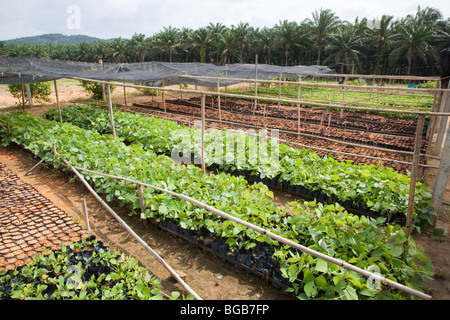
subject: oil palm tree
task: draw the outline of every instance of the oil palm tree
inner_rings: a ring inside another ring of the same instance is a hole
[[[179,29],[171,26],[167,27],[164,27],[162,31],[155,35],[155,43],[158,48],[162,54],[164,54],[169,57],[169,62],[172,62],[173,54],[176,54],[176,50],[180,47],[181,43],[180,34]]]
[[[393,28],[394,17],[389,15],[383,15],[381,18],[373,19],[371,23],[372,27],[370,31],[368,37],[370,42],[372,46],[376,48],[376,53],[375,64],[376,62],[375,70],[375,74],[381,74],[382,68],[382,62],[384,55],[389,47],[394,38],[395,34]]]
[[[190,44],[193,48],[197,50],[199,55],[199,60],[202,64],[206,62],[207,51],[207,47],[210,43],[212,40],[211,36],[211,32],[206,28],[199,28],[190,34],[189,41],[190,39]]]
[[[420,60],[427,63],[428,59],[432,54],[432,47],[430,43],[434,34],[433,30],[430,24],[425,24],[421,19],[409,17],[397,24],[397,34],[392,44],[392,50],[389,57],[391,64],[397,62],[403,58],[406,58],[407,64],[407,75],[411,75],[412,68],[414,63]]]
[[[339,18],[329,9],[325,10],[321,9],[318,11],[316,10],[312,15],[314,20],[310,20],[314,34],[313,35],[315,39],[318,50],[317,59],[317,65],[320,65],[321,61],[321,57],[325,39],[332,33],[341,22]]]
[[[127,62],[128,58],[127,41],[128,40],[124,40],[120,37],[116,38],[111,41],[108,47],[108,55],[110,60],[115,63],[120,63]]]
[[[275,31],[279,38],[279,40],[282,44],[285,56],[285,64],[287,67],[289,57],[291,53],[292,48],[297,41],[298,35],[298,31],[299,27],[297,23],[293,21],[284,20],[279,22],[279,24],[274,27]]]
[[[249,41],[253,31],[253,28],[248,25],[250,24],[241,22],[237,25],[232,25],[231,30],[234,39],[238,42],[239,48],[239,61],[240,63],[244,63],[244,50],[246,47]]]
[[[357,33],[357,29],[351,26],[343,26],[338,29],[336,33],[328,38],[328,42],[325,48],[327,52],[328,58],[324,61],[328,62],[332,60],[341,64],[341,69],[340,73],[344,73],[344,65],[355,65],[360,67],[361,41],[361,37]]]

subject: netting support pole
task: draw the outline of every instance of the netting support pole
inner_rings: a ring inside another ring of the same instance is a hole
[[[165,114],[167,112],[166,107],[165,94],[165,90],[163,90],[162,91],[162,101]],[[162,88],[164,89],[165,85],[164,83],[164,79],[162,79]]]
[[[217,92],[219,93],[217,98],[218,100],[218,106],[219,118],[220,122],[222,120],[221,115],[221,103],[220,88],[219,81],[221,80],[217,79]]]
[[[444,146],[443,147],[438,172],[436,177],[432,195],[430,202],[430,206],[433,208],[437,215],[433,217],[433,224],[435,227],[438,217],[440,208],[442,204],[443,197],[447,187],[447,184],[450,172],[450,125],[447,129],[447,132]]]
[[[282,72],[280,72],[279,75],[278,93],[278,100],[279,98],[278,105],[278,110],[281,106],[281,84],[282,76]]]
[[[57,86],[57,82],[58,81],[54,80],[54,84],[56,100],[59,114],[59,119],[62,124],[62,119],[61,108],[59,98],[58,90]]]
[[[105,98],[105,84],[102,83],[102,99],[104,102]],[[103,61],[101,58],[99,61],[101,70],[103,70]]]
[[[89,233],[91,230],[89,220],[87,205],[85,197],[83,195],[82,199],[83,205],[83,209],[85,221],[86,227]]]
[[[116,133],[114,123],[113,111],[112,104],[111,95],[110,84],[106,84],[106,88],[107,94],[108,104],[110,119],[111,127],[114,138],[116,138]]]
[[[142,184],[136,184],[137,188],[137,192],[139,197],[139,202],[142,215],[143,214],[144,214],[146,210],[145,205],[145,200],[143,194],[143,189]]]
[[[25,97],[24,88],[24,84],[21,85],[22,93],[22,106],[24,112],[25,110]]]
[[[126,91],[126,87],[125,86],[123,87],[124,93],[124,105],[127,106],[127,100]]]
[[[205,94],[202,94],[201,97],[201,157],[202,173],[204,174],[206,173],[205,156],[204,158],[205,148]]]
[[[27,82],[26,87],[27,93],[29,105],[31,107],[33,107],[32,94],[30,86],[29,82],[28,84]]]
[[[434,155],[439,156],[442,150],[447,130],[447,126],[449,125],[449,117],[447,116],[443,116],[440,118],[438,132],[434,148]],[[444,112],[446,113],[450,112],[450,98],[448,92],[444,92],[442,96],[441,104],[441,108],[440,112]],[[446,89],[450,88],[450,80],[449,83]]]
[[[259,82],[255,81],[255,94],[254,107],[253,114],[254,116],[257,108],[257,87],[258,83]],[[255,80],[259,79],[258,78],[258,56],[256,53],[255,60]]]
[[[425,115],[419,115],[416,130],[413,159],[411,175],[410,182],[410,186],[409,193],[407,214],[406,221],[406,227],[408,228],[411,226],[414,209],[415,195],[416,184],[419,173],[419,164],[421,144],[422,140],[422,136],[425,119]],[[409,232],[413,231],[409,228]]]

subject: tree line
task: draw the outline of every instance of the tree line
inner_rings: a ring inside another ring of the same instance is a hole
[[[257,55],[259,63],[278,65],[327,65],[335,68],[337,72],[346,73],[407,75],[438,75],[439,51],[450,46],[450,18],[445,19],[439,10],[428,7],[423,9],[419,6],[416,13],[397,19],[390,15],[374,18],[356,18],[354,22],[343,21],[331,9],[321,9],[313,12],[311,18],[307,18],[300,22],[285,20],[281,20],[272,27],[254,28],[244,21],[228,27],[221,23],[213,23],[197,29],[166,27],[152,36],[136,33],[129,39],[117,38],[73,45],[21,45],[0,43],[0,57],[21,57],[25,56],[97,63],[100,59],[105,62],[124,63],[153,61],[176,62],[197,62],[221,65],[235,63],[255,63]]]

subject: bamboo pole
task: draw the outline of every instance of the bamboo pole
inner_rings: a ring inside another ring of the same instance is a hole
[[[433,224],[435,227],[437,220],[438,216],[440,212],[440,209],[447,186],[449,176],[450,172],[450,125],[447,130],[446,138],[443,147],[438,171],[433,189],[432,197],[430,201],[430,205],[434,210],[438,214],[433,217]]]
[[[255,94],[254,107],[253,114],[254,116],[257,108],[258,92],[257,94],[258,84],[257,80],[258,78],[258,56],[256,53],[255,60]]]
[[[374,280],[380,283],[390,285],[390,286],[422,299],[429,300],[433,297],[426,294],[381,276],[348,263],[342,260],[334,258],[304,246],[280,236],[267,230],[231,215],[201,202],[185,195],[177,193],[138,181],[122,177],[102,173],[78,167],[74,167],[69,164],[63,158],[63,160],[79,177],[84,183],[88,185],[78,171],[82,171],[128,182],[136,184],[141,184],[146,187],[178,197],[195,205],[218,215],[228,220],[233,221],[275,240],[288,245],[305,253],[329,262],[344,268],[358,273],[364,276]]]
[[[24,84],[21,84],[22,94],[22,110],[25,111],[25,95],[24,88]]]
[[[127,106],[127,98],[126,91],[126,87],[123,87],[124,93],[124,105]]]
[[[32,93],[31,90],[30,85],[28,82],[26,85],[26,89],[28,98],[28,102],[30,107],[33,107]]]
[[[409,193],[407,214],[406,221],[406,227],[409,228],[412,223],[413,214],[414,210],[415,194],[416,184],[419,173],[419,168],[420,152],[424,125],[425,117],[424,115],[420,115],[418,119],[415,138],[413,159],[412,170],[410,178],[410,188]],[[412,231],[412,229],[409,229],[410,234]]]
[[[219,118],[220,122],[222,120],[221,109],[221,99],[220,92],[219,79],[217,79],[217,92],[219,93],[218,96],[218,106]]]
[[[144,241],[122,220],[115,212],[95,191],[78,171],[75,167],[69,164],[65,159],[61,157],[62,161],[71,169],[84,185],[91,193],[102,205],[125,229],[129,233],[155,257],[170,273],[182,286],[185,289],[191,294],[198,300],[202,300],[202,298],[194,292],[172,268]],[[54,150],[55,154],[57,154],[55,148]]]
[[[281,82],[282,72],[280,72],[279,75],[278,90],[278,108],[280,108],[281,104]]]
[[[439,124],[438,132],[435,145],[434,148],[434,155],[438,155],[441,153],[445,139],[446,132],[450,117],[449,116],[445,116],[440,119],[438,126]],[[450,113],[450,97],[448,92],[444,92],[442,97],[441,104],[441,111],[446,113]],[[447,89],[450,88],[450,80],[447,87]]]
[[[55,93],[57,104],[59,115],[59,119],[62,124],[62,119],[61,108],[59,98],[58,90],[57,86],[57,82],[55,79],[54,82]]]
[[[141,213],[145,213],[146,210],[145,205],[145,200],[143,196],[143,189],[142,184],[138,184],[140,183],[136,184],[138,196],[139,197],[139,201],[141,212]]]
[[[106,84],[107,97],[108,101],[108,105],[110,120],[112,131],[114,138],[116,138],[116,133],[115,129],[113,112],[111,96],[110,84]]]
[[[84,196],[82,197],[83,207],[84,217],[87,230],[90,232],[91,230],[89,221],[87,205],[85,197]]]
[[[206,95],[202,94],[201,99],[201,159],[202,173],[205,174],[206,172],[206,167],[204,155],[205,149],[205,96]]]
[[[165,94],[165,90],[163,90],[162,91],[162,101],[165,114],[167,112],[166,107]],[[162,88],[164,89],[165,85],[164,84],[164,79],[162,79]]]

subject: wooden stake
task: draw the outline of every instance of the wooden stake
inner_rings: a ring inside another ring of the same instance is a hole
[[[87,206],[86,200],[84,196],[82,198],[83,205],[83,209],[85,221],[87,230],[90,232],[91,230],[89,220]]]
[[[280,72],[279,75],[278,91],[278,99],[281,100],[281,82],[282,72]],[[281,105],[281,101],[278,101],[278,107],[279,109]]]
[[[127,106],[127,100],[126,91],[126,87],[125,86],[123,87],[124,93],[124,105]]]
[[[23,111],[25,111],[25,95],[24,90],[24,86],[23,84],[21,85],[22,89],[22,103]]]
[[[222,120],[221,115],[221,99],[220,94],[219,94],[217,98],[218,98],[218,107],[219,117],[219,121],[221,121]],[[218,80],[217,78],[217,92],[220,93],[219,78]]]
[[[433,225],[436,224],[443,198],[444,194],[446,190],[448,179],[450,172],[450,126],[448,126],[445,142],[442,151],[440,163],[433,190],[432,197],[430,201],[430,205],[434,210],[438,215],[433,217]]]
[[[116,135],[114,123],[113,110],[112,105],[111,94],[110,85],[108,84],[106,84],[107,97],[108,101],[108,106],[109,110],[110,120],[112,131],[114,138],[116,138]]]
[[[258,83],[259,82],[255,81],[255,94],[254,107],[253,114],[254,116],[257,108],[257,87]],[[255,80],[259,79],[258,78],[257,76],[258,74],[258,55],[256,55],[255,58]]]
[[[165,90],[162,90],[162,99],[164,111],[165,113],[167,112],[166,107],[165,94]],[[162,79],[162,88],[164,88],[164,79]]]
[[[145,200],[143,196],[143,189],[142,184],[137,183],[136,185],[137,187],[137,192],[139,197],[139,201],[140,205],[141,213],[145,213],[146,210],[145,205]]]
[[[202,171],[204,175],[206,173],[206,169],[204,156],[205,148],[205,96],[206,95],[202,94],[201,99],[201,159]]]
[[[27,93],[29,105],[31,107],[33,107],[32,94],[30,86],[29,82],[28,84],[27,82],[26,87]]]
[[[57,82],[58,81],[54,80],[54,85],[56,98],[57,104],[59,115],[60,122],[62,123],[62,117],[60,104],[59,100],[59,96],[57,86]]]
[[[424,115],[420,115],[418,119],[416,130],[415,139],[413,159],[409,193],[408,204],[407,216],[406,221],[406,227],[408,228],[411,226],[414,209],[415,195],[416,184],[419,173],[419,165],[421,144],[425,117]],[[408,230],[411,234],[412,229]]]

